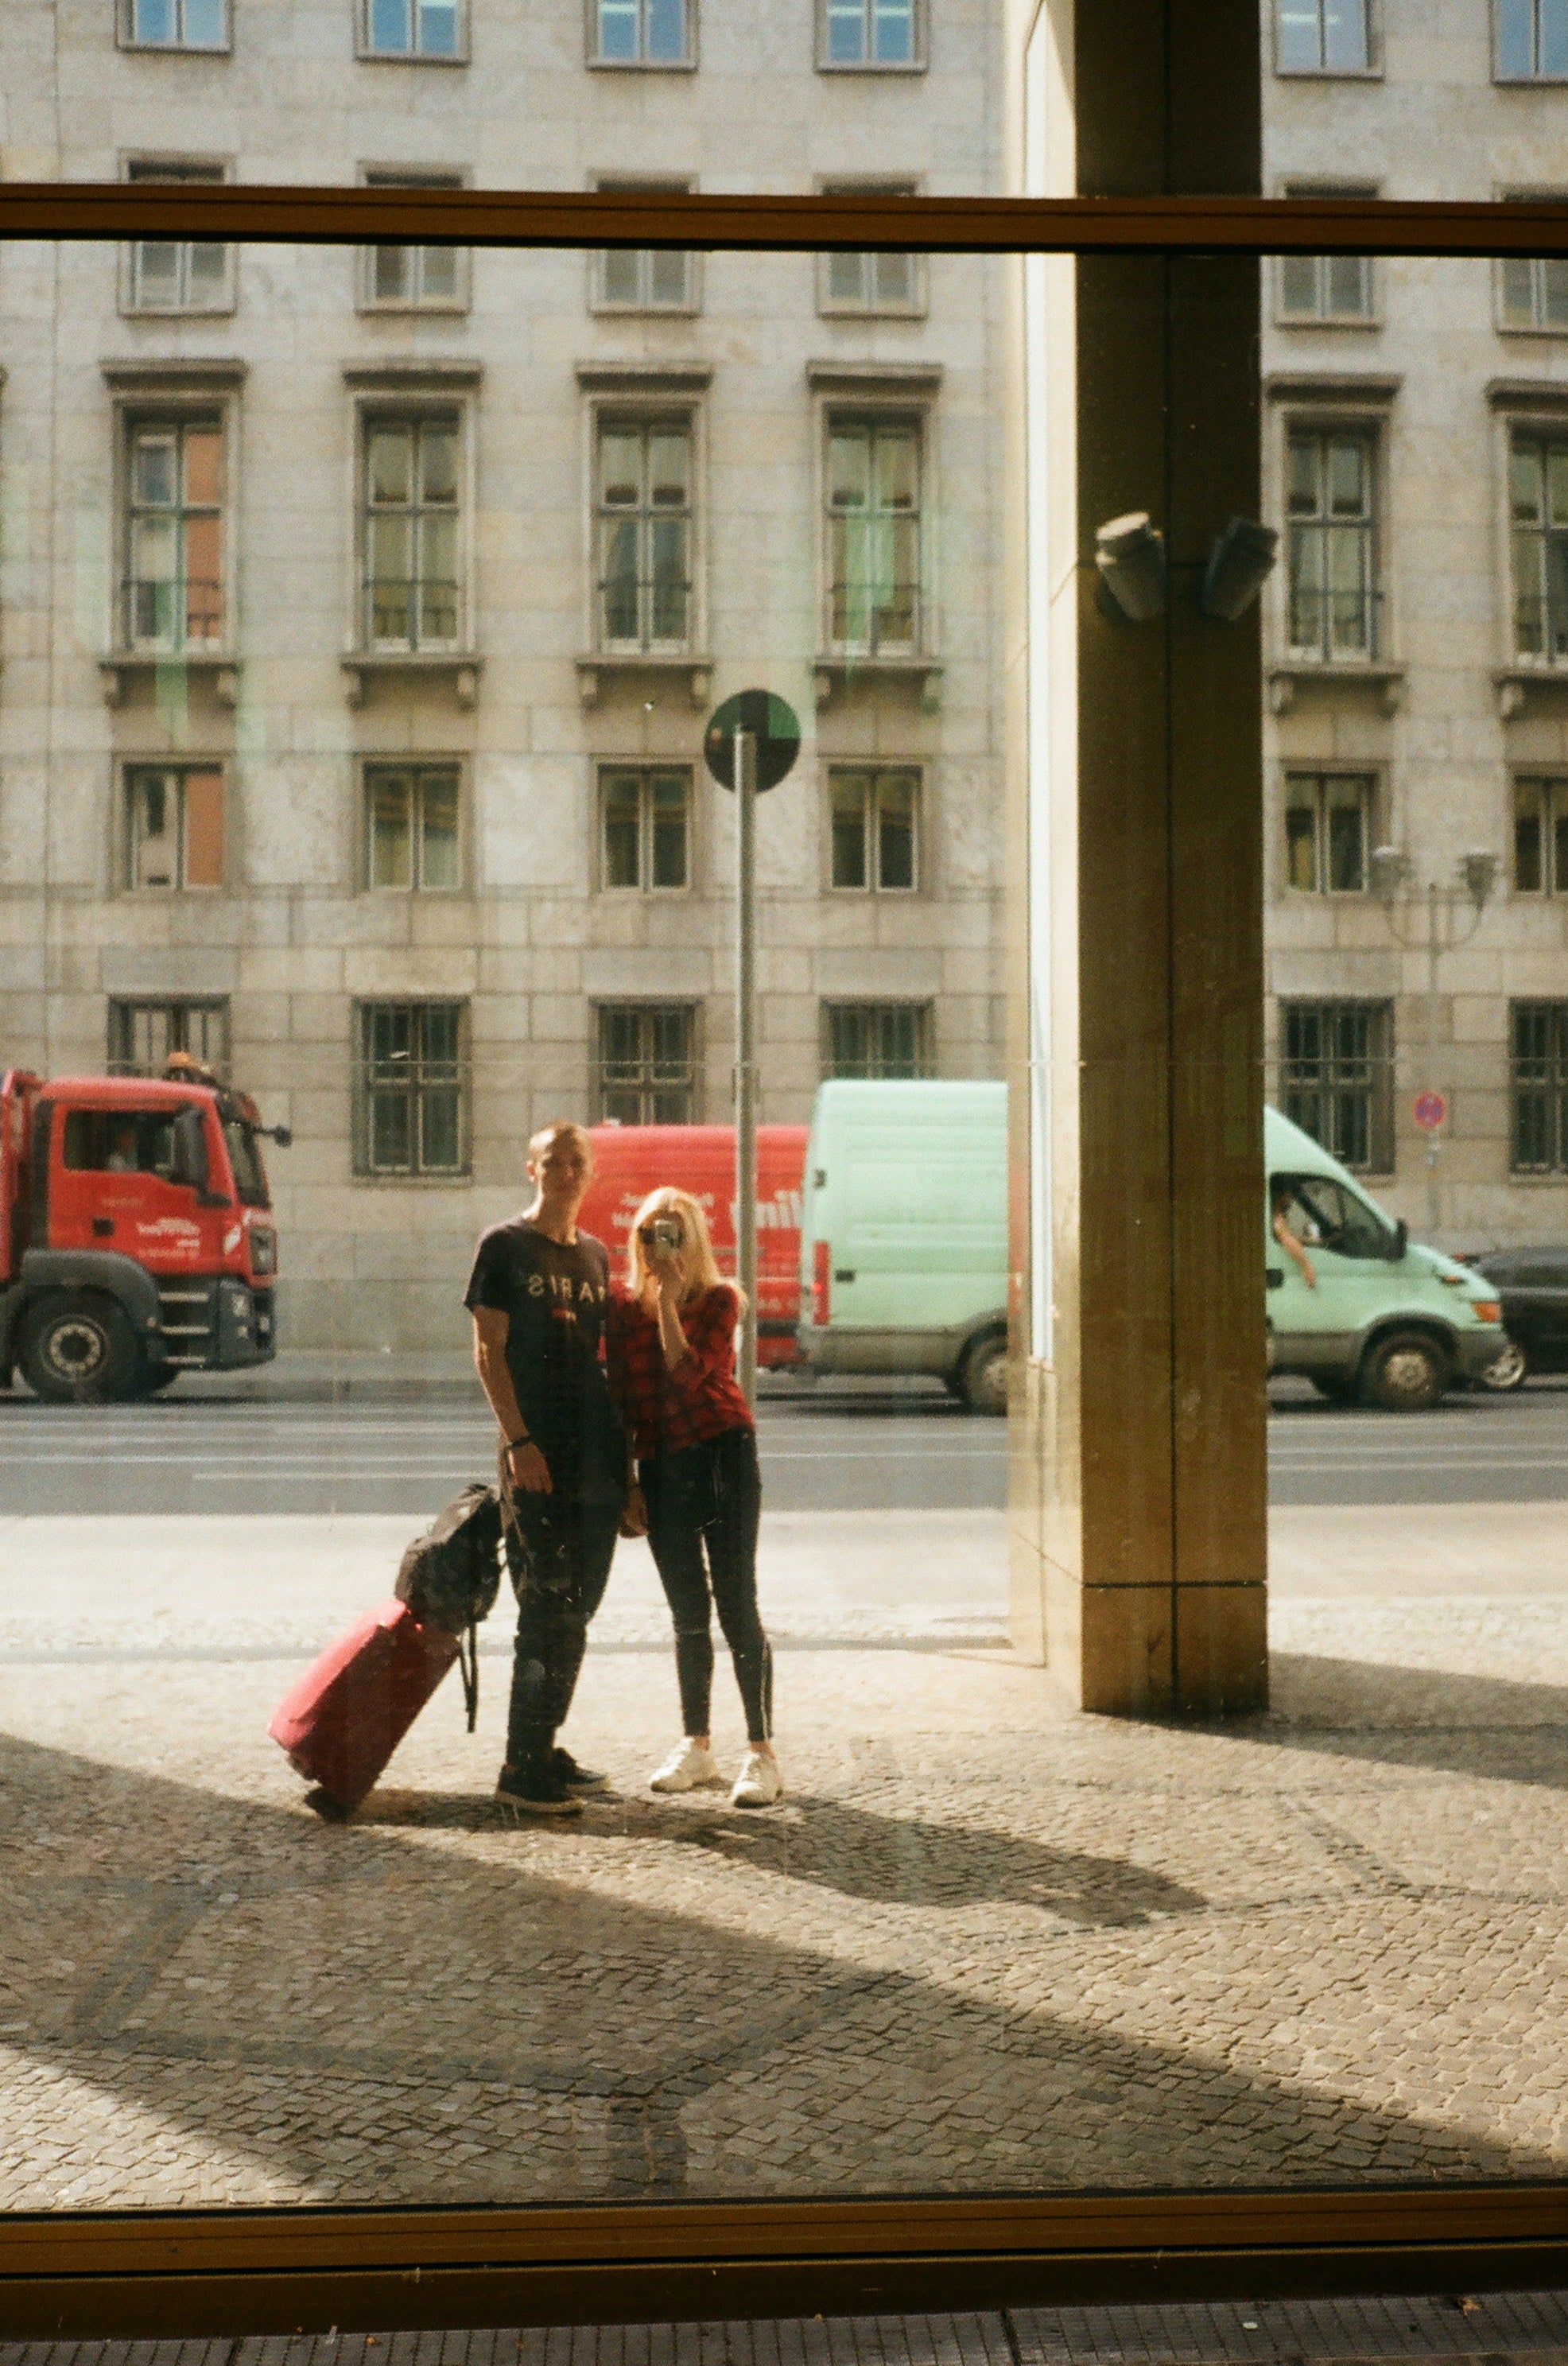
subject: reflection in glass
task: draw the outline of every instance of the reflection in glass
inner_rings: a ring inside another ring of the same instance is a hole
[[[1556,80],[1568,78],[1568,0],[1495,0],[1497,74],[1503,80]]]
[[[1364,73],[1371,63],[1368,17],[1369,0],[1278,0],[1278,61],[1280,71],[1316,73]]]
[[[1284,1114],[1349,1168],[1381,1172],[1392,1169],[1392,1008],[1387,1002],[1338,1000],[1308,1001],[1282,1001],[1281,1100]]]
[[[1327,661],[1367,659],[1376,653],[1372,441],[1367,434],[1294,428],[1288,445],[1290,631],[1292,649]]]
[[[598,1012],[597,1115],[627,1125],[686,1125],[696,1121],[695,1014],[689,1004],[602,1004]]]
[[[834,421],[830,428],[828,479],[831,633],[834,648],[849,653],[909,652],[916,648],[920,564],[919,430],[908,421]]]

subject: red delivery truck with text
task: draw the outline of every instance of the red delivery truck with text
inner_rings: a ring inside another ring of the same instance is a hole
[[[735,1181],[733,1126],[599,1125],[590,1129],[596,1171],[578,1217],[583,1228],[606,1242],[616,1275],[624,1275],[630,1226],[637,1206],[654,1189],[669,1185],[688,1191],[704,1210],[720,1269],[728,1277],[735,1273]],[[801,1195],[808,1129],[802,1125],[763,1125],[757,1131],[757,1298],[759,1366],[775,1367],[797,1363]]]

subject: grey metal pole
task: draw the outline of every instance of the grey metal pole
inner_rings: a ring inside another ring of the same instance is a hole
[[[735,1120],[736,1223],[736,1277],[745,1301],[739,1347],[738,1379],[748,1405],[755,1406],[756,1384],[756,1109],[755,908],[756,738],[750,731],[737,730],[734,737],[734,774],[737,824],[737,907]]]
[[[1438,1072],[1439,914],[1439,891],[1436,881],[1428,883],[1428,939],[1427,1037],[1427,1090],[1436,1093],[1439,1088]],[[1429,1241],[1434,1239],[1439,1225],[1439,1130],[1434,1129],[1428,1132],[1426,1154],[1427,1183],[1427,1234]]]

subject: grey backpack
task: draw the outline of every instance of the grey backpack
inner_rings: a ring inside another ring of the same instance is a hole
[[[459,1639],[461,1662],[469,1731],[475,1730],[477,1704],[476,1628],[494,1606],[500,1583],[501,1514],[498,1493],[492,1487],[473,1482],[448,1504],[425,1534],[406,1548],[394,1590],[417,1620],[436,1625]]]

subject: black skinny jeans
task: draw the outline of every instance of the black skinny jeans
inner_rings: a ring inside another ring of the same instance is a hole
[[[512,1766],[539,1765],[548,1756],[570,1707],[586,1649],[588,1624],[603,1600],[624,1503],[622,1493],[557,1491],[548,1493],[512,1487],[503,1456],[500,1486],[505,1551],[519,1609],[508,1724],[507,1760]]]
[[[684,1730],[689,1736],[709,1734],[713,1657],[711,1603],[730,1650],[752,1743],[769,1741],[772,1729],[772,1660],[757,1606],[756,1562],[760,1510],[760,1481],[755,1431],[739,1426],[694,1447],[660,1453],[637,1466],[649,1520],[649,1543],[672,1614]]]

